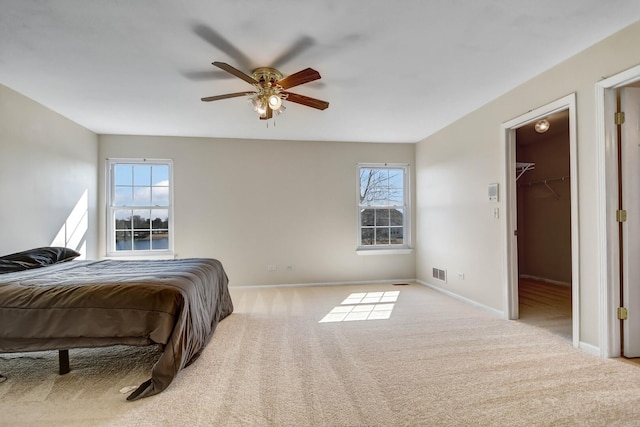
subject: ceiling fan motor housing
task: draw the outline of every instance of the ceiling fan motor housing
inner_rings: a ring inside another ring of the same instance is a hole
[[[272,68],[266,67],[261,67],[256,69],[252,73],[252,77],[256,80],[261,83],[269,83],[273,84],[277,82],[283,78],[283,74],[277,70]]]

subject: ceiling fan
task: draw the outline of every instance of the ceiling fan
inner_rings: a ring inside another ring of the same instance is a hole
[[[241,79],[254,86],[255,91],[245,91],[201,98],[201,100],[207,102],[243,96],[248,96],[253,107],[261,120],[267,120],[272,118],[274,114],[281,114],[286,107],[281,102],[288,101],[321,110],[328,108],[328,102],[290,92],[287,89],[322,78],[316,70],[308,68],[285,77],[281,72],[274,68],[262,67],[254,69],[251,76],[226,63],[213,61],[213,65]]]

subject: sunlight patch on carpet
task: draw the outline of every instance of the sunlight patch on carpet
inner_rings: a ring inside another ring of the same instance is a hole
[[[371,320],[380,320],[389,319],[399,295],[400,291],[386,291],[384,292],[374,292],[352,293],[338,306],[334,307],[319,323]]]

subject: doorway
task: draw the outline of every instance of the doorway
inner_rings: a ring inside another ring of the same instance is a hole
[[[598,159],[599,215],[598,256],[600,272],[599,282],[602,297],[600,314],[601,338],[600,353],[602,357],[640,357],[640,286],[637,268],[637,259],[640,254],[637,241],[639,226],[637,222],[640,179],[638,172],[638,133],[638,117],[640,65],[596,84],[596,111]],[[628,112],[623,123],[617,124],[618,120],[614,118],[619,106]],[[623,312],[618,310],[625,307],[628,315],[626,320]],[[627,219],[623,219],[625,210]]]
[[[519,320],[545,329],[572,341],[571,292],[571,210],[569,110],[562,110],[516,129],[516,148],[517,254]]]
[[[570,204],[570,267],[571,321],[571,339],[574,347],[579,347],[579,320],[580,316],[579,305],[579,261],[577,167],[576,112],[575,94],[571,94],[502,124],[503,180],[504,184],[502,208],[505,213],[503,217],[504,265],[504,298],[505,316],[509,319],[518,319],[520,315],[519,305],[520,301],[518,288],[520,275],[518,260],[518,208],[517,185],[518,165],[516,160],[517,144],[517,131],[521,128],[564,111],[568,118],[569,158],[569,172],[568,176],[569,188],[566,201]],[[547,182],[548,186],[552,189],[551,183]]]

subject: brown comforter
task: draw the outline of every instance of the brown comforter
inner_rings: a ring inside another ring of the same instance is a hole
[[[219,261],[205,258],[162,261],[117,261],[113,260],[91,261],[71,261],[31,270],[0,275],[0,352],[17,352],[105,346],[120,344],[131,345],[161,344],[163,353],[152,369],[151,379],[142,384],[126,400],[133,400],[159,393],[169,385],[179,370],[193,361],[208,342],[218,323],[234,310],[227,286],[228,279]]]

